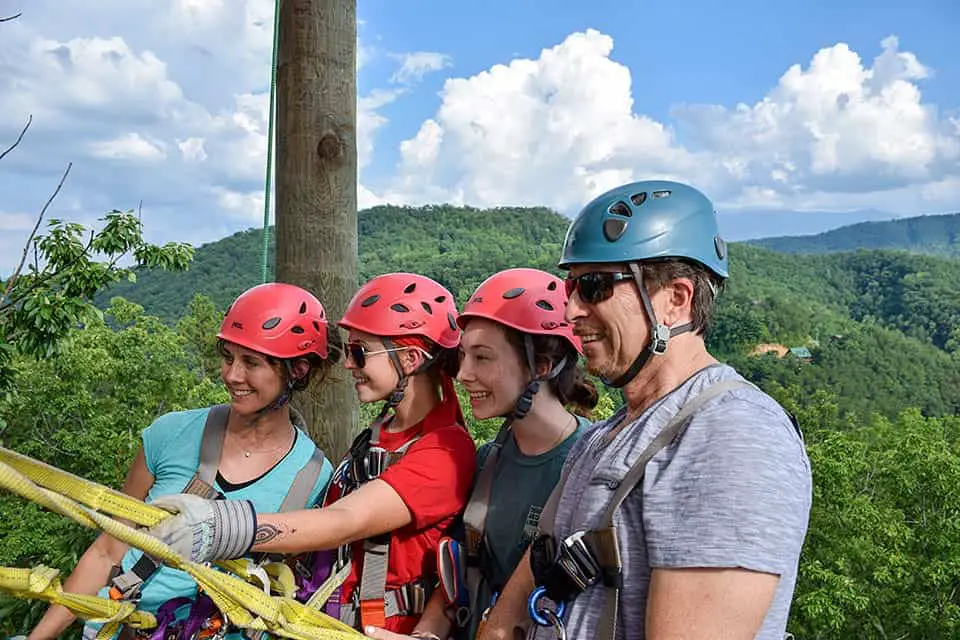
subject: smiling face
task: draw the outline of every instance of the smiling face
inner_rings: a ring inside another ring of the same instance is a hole
[[[390,355],[383,350],[387,348],[379,337],[357,330],[350,330],[348,337],[347,353],[344,365],[352,374],[359,401],[364,403],[375,402],[386,399],[398,383],[399,377],[391,361]],[[357,361],[353,352],[361,349],[364,353],[362,367]]]
[[[230,394],[231,400],[231,410],[240,415],[252,415],[276,400],[284,390],[285,382],[282,365],[276,362],[272,363],[263,354],[224,340],[220,347],[222,360],[221,367],[221,377]]]
[[[624,280],[613,285],[612,297],[594,304],[585,303],[577,290],[571,293],[566,312],[566,320],[574,325],[574,334],[581,338],[590,373],[610,379],[614,379],[626,371],[648,342],[650,331],[644,310],[637,290],[632,280]],[[622,272],[625,265],[615,264],[583,264],[574,266],[569,273],[573,278],[585,273],[600,271]]]
[[[457,378],[469,392],[472,412],[476,419],[485,419],[509,414],[529,381],[530,375],[519,354],[508,338],[507,329],[498,323],[482,318],[473,318],[465,326],[460,348],[460,366]]]

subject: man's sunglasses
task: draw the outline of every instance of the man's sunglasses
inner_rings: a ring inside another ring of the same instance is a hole
[[[369,351],[364,345],[357,343],[348,343],[346,346],[348,353],[358,368],[364,368],[365,366],[367,357],[375,355],[407,350],[412,348],[422,352],[428,360],[433,358],[430,354],[419,348],[414,346],[404,346],[373,351]]]
[[[614,285],[618,282],[635,279],[632,273],[600,271],[585,273],[575,277],[568,277],[565,281],[565,287],[568,298],[576,291],[583,302],[590,304],[597,304],[608,299],[613,295]]]

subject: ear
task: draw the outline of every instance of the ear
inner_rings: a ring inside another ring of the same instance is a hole
[[[662,290],[665,295],[664,303],[665,307],[662,317],[658,316],[658,320],[669,326],[681,325],[690,321],[692,317],[692,306],[695,288],[693,281],[688,278],[676,278],[666,285]]]
[[[406,375],[412,375],[426,360],[426,356],[417,348],[410,347],[401,351],[397,352],[403,370]]]
[[[292,376],[295,380],[299,380],[307,376],[311,367],[310,363],[305,358],[297,358],[290,365],[290,371]]]
[[[540,378],[544,377],[550,372],[554,365],[554,363],[549,362],[549,361],[537,358],[536,365],[536,376]]]

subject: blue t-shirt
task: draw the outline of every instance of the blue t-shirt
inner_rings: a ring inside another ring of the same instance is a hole
[[[201,440],[209,408],[200,409],[164,414],[144,430],[142,436],[146,465],[155,480],[147,495],[146,502],[150,503],[162,496],[181,493],[198,469]],[[316,446],[307,434],[298,429],[294,447],[280,462],[255,482],[227,492],[217,482],[214,487],[229,499],[251,500],[259,513],[278,513],[286,494],[298,473],[312,457]],[[186,573],[160,564],[158,571],[151,576],[142,588],[138,609],[155,613],[162,604],[175,597],[195,597],[197,590],[196,582]],[[329,461],[325,460],[307,506],[312,506],[319,501],[332,477],[333,469]],[[144,553],[132,547],[123,557],[121,564],[123,572],[129,571]],[[102,625],[88,623],[85,636]],[[243,636],[239,633],[231,633],[226,637],[239,640]],[[109,589],[105,587],[98,595],[107,598]],[[188,607],[182,607],[182,617],[186,616]]]

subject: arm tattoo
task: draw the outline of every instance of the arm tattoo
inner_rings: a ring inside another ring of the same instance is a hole
[[[281,531],[279,527],[271,524],[259,524],[255,530],[254,545],[259,545],[267,543],[273,540],[281,535]]]

